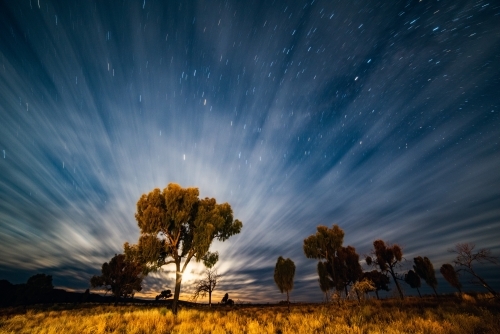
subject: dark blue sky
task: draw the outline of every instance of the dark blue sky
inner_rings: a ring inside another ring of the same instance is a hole
[[[321,300],[315,261],[304,258],[302,240],[315,232],[316,226],[338,224],[346,233],[344,245],[354,245],[360,254],[367,254],[376,238],[402,245],[406,259],[427,255],[437,268],[454,258],[447,250],[459,242],[473,242],[500,255],[500,5],[485,1],[252,1],[108,1],[4,0],[0,2],[0,276],[18,284],[39,271],[53,275],[56,287],[87,289],[90,276],[99,272],[101,264],[122,251],[124,241],[137,242],[139,231],[134,218],[135,205],[141,194],[172,182],[199,187],[201,195],[229,202],[244,225],[241,234],[211,248],[220,252],[219,273],[226,275],[219,292],[229,291],[232,299],[272,301],[283,299],[272,279],[277,256],[291,257],[297,268],[292,300]],[[172,288],[173,267],[146,280],[144,292],[152,294],[165,287]],[[202,267],[193,263],[182,285],[186,293]],[[483,272],[498,289],[500,283],[493,267]],[[451,291],[438,272],[440,292]]]

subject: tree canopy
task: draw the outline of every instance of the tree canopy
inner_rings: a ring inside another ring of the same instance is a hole
[[[124,244],[125,252],[136,258],[145,265],[146,273],[158,270],[165,265],[175,264],[176,279],[173,306],[173,312],[177,313],[177,304],[179,297],[183,272],[191,260],[202,261],[208,266],[213,265],[218,258],[208,251],[213,240],[224,241],[241,231],[242,223],[233,217],[232,207],[227,203],[217,204],[215,198],[208,198],[200,199],[198,187],[183,188],[177,184],[171,183],[162,191],[158,187],[147,194],[143,194],[137,203],[137,211],[135,215],[141,233],[137,245]]]

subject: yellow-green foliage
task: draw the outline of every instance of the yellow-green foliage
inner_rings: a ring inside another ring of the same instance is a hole
[[[176,317],[166,308],[139,306],[55,306],[42,308],[18,309],[0,309],[0,333],[42,333],[51,334],[74,333],[207,333],[322,333],[500,333],[500,307],[494,302],[478,304],[463,303],[458,300],[450,301],[420,300],[410,298],[406,301],[382,301],[370,300],[361,305],[355,302],[344,303],[341,308],[337,304],[323,305],[293,305],[290,312],[283,306],[245,306],[190,309],[181,309]]]

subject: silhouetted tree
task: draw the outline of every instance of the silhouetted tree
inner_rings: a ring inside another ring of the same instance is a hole
[[[163,299],[167,299],[171,297],[172,297],[172,295],[171,290],[165,290],[161,291],[160,295],[158,295],[154,298],[157,300]]]
[[[16,289],[14,285],[7,280],[0,280],[0,306],[7,306],[12,305],[15,301],[16,293]]]
[[[234,301],[231,299],[229,299],[229,296],[227,292],[222,299],[221,302],[222,304],[231,306],[234,305]]]
[[[203,299],[208,292],[209,300],[209,305],[211,308],[211,300],[212,292],[214,291],[221,276],[222,275],[218,275],[216,270],[207,268],[205,271],[205,275],[204,279],[198,280],[195,283],[195,291],[193,295],[193,300],[195,301],[199,298],[200,294]]]
[[[446,280],[451,286],[456,288],[461,294],[461,288],[462,286],[459,280],[458,275],[453,266],[452,265],[447,263],[448,264],[443,264],[440,269],[440,271],[443,276]]]
[[[51,294],[53,290],[52,277],[51,275],[41,274],[35,274],[28,279],[26,284],[20,284],[15,286],[16,302],[18,304],[29,304],[36,303],[45,302],[49,301]]]
[[[395,283],[399,293],[401,299],[405,299],[404,298],[402,291],[398,282],[398,279],[395,272],[395,268],[399,265],[402,260],[402,250],[400,246],[396,244],[392,245],[393,246],[386,245],[384,241],[380,240],[375,240],[373,244],[374,245],[374,249],[373,253],[376,258],[367,257],[367,263],[369,266],[372,262],[379,267],[381,271],[390,273]]]
[[[382,290],[386,291],[390,291],[388,285],[390,281],[389,277],[385,274],[377,270],[373,270],[368,272],[364,272],[361,279],[365,279],[365,278],[373,282],[375,287],[375,291],[377,299],[379,299],[378,291]]]
[[[426,257],[423,258],[419,256],[414,259],[414,267],[413,265],[414,270],[418,275],[421,278],[434,290],[434,292],[437,298],[438,296],[436,289],[437,285],[437,280],[435,276],[435,272],[432,264],[430,260]]]
[[[199,190],[195,188],[182,188],[177,184],[171,183],[162,191],[157,188],[147,194],[143,194],[137,204],[137,211],[135,215],[141,234],[137,245],[130,246],[127,242],[124,246],[126,254],[131,254],[146,266],[146,273],[158,270],[164,265],[175,264],[176,280],[172,311],[176,314],[182,279],[182,275],[192,259],[205,262],[211,259],[209,249],[213,240],[225,241],[231,236],[240,232],[243,224],[238,220],[234,220],[231,207],[228,203],[218,204],[214,198],[199,199]]]
[[[289,293],[293,288],[293,283],[295,271],[295,264],[290,258],[284,259],[281,255],[277,260],[274,272],[274,280],[279,289],[281,293],[286,292],[287,296],[288,309],[290,309],[289,302]]]
[[[120,297],[132,297],[136,291],[141,291],[142,289],[141,282],[142,284],[143,277],[142,273],[144,269],[142,265],[129,259],[123,254],[116,254],[110,261],[103,264],[101,269],[102,275],[98,276],[93,276],[90,281],[92,288],[103,287],[108,291],[111,291],[115,298],[115,306]]]
[[[334,287],[339,290],[344,289],[343,281],[342,272],[338,272],[335,269],[335,259],[338,251],[342,246],[344,235],[344,231],[337,225],[333,225],[331,229],[321,225],[317,227],[317,232],[304,240],[303,249],[306,257],[320,260],[322,262],[321,273],[318,264],[318,269],[319,279],[325,281],[327,277],[323,276],[325,269],[328,274],[330,282],[329,284],[323,284],[324,288]]]
[[[421,286],[421,282],[420,278],[418,274],[412,270],[409,270],[408,273],[405,274],[404,281],[408,284],[409,284],[411,288],[417,289],[417,291],[420,297],[422,298],[419,289]]]
[[[479,276],[473,267],[475,262],[482,264],[487,263],[498,264],[497,258],[491,255],[491,251],[488,249],[481,249],[475,253],[474,249],[476,244],[470,243],[458,243],[454,249],[449,250],[449,251],[457,254],[457,258],[453,261],[456,267],[458,267],[457,272],[459,273],[462,271],[468,273],[474,277],[471,282],[482,286],[485,288],[497,298],[498,294],[481,276]]]

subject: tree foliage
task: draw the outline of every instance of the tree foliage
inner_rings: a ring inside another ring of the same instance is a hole
[[[477,251],[474,250],[476,244],[470,243],[457,243],[454,249],[448,250],[458,255],[453,262],[457,268],[457,273],[465,272],[473,276],[472,283],[477,284],[482,286],[495,296],[499,294],[478,274],[474,268],[476,262],[480,264],[491,263],[497,265],[498,263],[497,258],[492,255],[490,249],[481,249]]]
[[[204,278],[196,281],[195,284],[195,290],[193,296],[193,300],[195,301],[201,296],[203,299],[208,293],[209,299],[209,306],[212,306],[211,301],[212,293],[215,289],[220,279],[221,275],[217,274],[216,269],[207,268],[204,274]]]
[[[390,283],[390,279],[389,278],[386,274],[374,269],[374,270],[366,272],[364,272],[361,278],[361,280],[367,279],[374,283],[374,285],[375,289],[372,291],[375,291],[377,299],[379,299],[378,291],[382,290],[386,291],[390,291],[389,290],[388,284]]]
[[[143,278],[143,266],[137,262],[130,260],[123,254],[116,254],[110,261],[103,264],[101,269],[102,275],[98,276],[93,276],[90,281],[92,288],[103,287],[108,291],[111,291],[116,298],[116,300],[121,297],[132,297],[136,291],[142,291],[142,286],[141,285]]]
[[[146,273],[158,270],[165,265],[175,264],[176,276],[174,298],[172,307],[174,314],[177,313],[177,303],[179,298],[182,279],[182,275],[191,260],[202,261],[208,266],[213,266],[218,257],[208,251],[214,239],[224,241],[241,231],[242,224],[238,219],[234,220],[231,207],[228,203],[218,204],[214,198],[199,199],[199,190],[195,188],[183,188],[177,184],[171,183],[162,191],[157,188],[147,194],[143,194],[137,203],[137,211],[135,215],[141,234],[136,245],[125,244],[125,252],[131,255],[145,265]]]
[[[290,258],[284,259],[281,255],[277,260],[274,272],[274,280],[280,291],[282,293],[286,292],[287,296],[287,302],[289,305],[289,293],[293,288],[293,283],[295,272],[295,264]]]
[[[414,259],[414,267],[413,265],[414,270],[418,275],[421,278],[434,290],[434,292],[437,298],[438,296],[436,289],[437,285],[437,280],[435,276],[435,272],[432,264],[430,260],[426,257],[422,258],[423,257],[419,256]]]
[[[451,264],[446,263],[441,266],[440,271],[443,276],[450,285],[455,288],[461,293],[462,292],[461,290],[462,286],[459,280],[458,275],[458,274],[455,269]]]
[[[408,273],[405,274],[404,281],[408,284],[409,284],[411,288],[416,289],[420,297],[422,297],[420,293],[419,289],[421,286],[421,281],[419,276],[415,271],[411,270],[409,270]]]
[[[402,300],[404,297],[396,275],[395,270],[400,264],[403,258],[402,248],[398,244],[390,245],[386,245],[385,241],[379,240],[375,240],[373,244],[374,248],[373,253],[375,258],[367,257],[367,265],[372,263],[379,267],[382,272],[386,272],[390,273],[395,283],[399,293]]]

